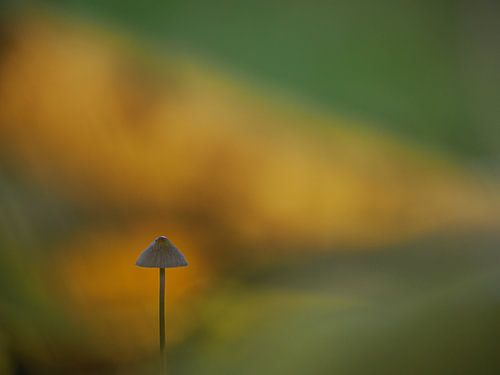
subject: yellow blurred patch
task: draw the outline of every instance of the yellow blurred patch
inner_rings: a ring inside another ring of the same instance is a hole
[[[188,212],[194,216],[209,217],[226,227],[245,242],[270,243],[274,246],[375,246],[423,234],[440,228],[491,222],[498,215],[498,197],[473,181],[470,176],[435,158],[428,157],[390,139],[351,127],[347,122],[295,110],[285,105],[274,106],[251,94],[252,89],[238,88],[229,79],[173,55],[154,67],[122,40],[49,18],[31,18],[13,23],[11,48],[0,69],[0,126],[2,137],[24,166],[24,172],[33,176],[37,182],[78,202],[83,206],[111,207],[125,205],[143,210]]]
[[[146,248],[153,237],[154,229],[163,226],[156,223],[149,223],[126,231],[126,236],[121,232],[102,232],[82,233],[68,243],[63,244],[56,261],[52,265],[51,278],[62,281],[58,288],[74,320],[80,323],[80,327],[89,333],[94,347],[109,359],[133,361],[142,358],[145,354],[154,352],[158,344],[158,337],[154,333],[158,331],[158,270],[135,267],[134,263],[141,249]],[[196,320],[186,307],[190,300],[197,297],[210,286],[212,279],[209,261],[202,259],[200,247],[178,228],[171,228],[176,237],[171,239],[182,249],[190,264],[186,269],[168,269],[166,275],[167,292],[166,297],[168,337],[169,344],[174,344],[187,334]]]

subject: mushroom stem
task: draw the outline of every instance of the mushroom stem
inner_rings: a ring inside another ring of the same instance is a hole
[[[167,370],[166,365],[167,360],[166,355],[165,312],[165,283],[166,279],[165,268],[178,267],[184,267],[188,265],[187,261],[179,250],[164,236],[159,236],[142,252],[136,262],[137,267],[159,268],[160,283],[159,294],[159,325],[160,347],[160,366],[161,374],[165,375]]]
[[[165,268],[160,268],[159,273],[160,271],[160,279],[159,302],[159,325],[160,331],[159,329],[160,339],[160,347],[161,375],[166,374],[166,356],[165,345],[166,341],[165,328]]]

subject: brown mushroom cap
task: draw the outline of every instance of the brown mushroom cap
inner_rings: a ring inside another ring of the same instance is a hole
[[[164,236],[159,236],[140,254],[135,264],[140,267],[157,268],[167,268],[188,266],[188,264],[182,253]]]

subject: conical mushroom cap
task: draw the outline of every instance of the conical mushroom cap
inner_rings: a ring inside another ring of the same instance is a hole
[[[184,256],[165,236],[160,236],[153,241],[140,255],[136,262],[136,265],[141,267],[156,268],[166,268],[187,266],[188,264]]]

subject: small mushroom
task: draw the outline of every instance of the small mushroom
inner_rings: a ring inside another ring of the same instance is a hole
[[[159,236],[142,252],[136,262],[136,265],[140,267],[155,268],[167,268],[188,266],[188,264],[184,256],[166,236]]]
[[[136,265],[140,267],[153,268],[159,268],[160,276],[159,305],[160,348],[161,362],[161,374],[166,374],[166,358],[165,345],[166,341],[165,328],[165,268],[182,267],[187,266],[188,264],[184,256],[166,236],[159,236],[142,252],[136,262]]]

